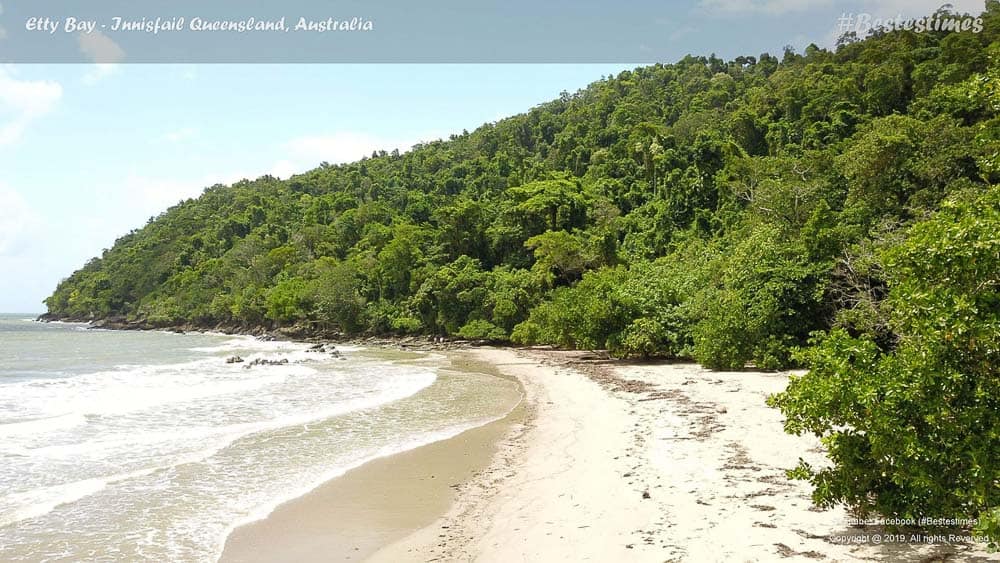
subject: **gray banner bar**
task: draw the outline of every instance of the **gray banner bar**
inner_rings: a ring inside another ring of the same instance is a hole
[[[670,19],[671,3],[639,0],[629,2],[509,0],[464,1],[452,0],[289,0],[264,2],[259,0],[0,0],[0,63],[198,63],[455,62],[496,62],[639,63],[660,60],[669,56],[670,40],[661,23]]]

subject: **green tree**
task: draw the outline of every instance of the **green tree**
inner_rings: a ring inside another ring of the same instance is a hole
[[[539,216],[547,219],[547,229],[553,231],[580,226],[585,213],[585,208],[587,201],[583,194],[579,183],[563,178],[533,182],[509,190],[510,195],[518,202],[516,206],[517,210],[530,216]]]
[[[853,337],[840,329],[817,337],[816,346],[804,354],[811,371],[802,377],[793,377],[786,391],[769,399],[786,415],[786,430],[797,435],[807,431],[821,438],[834,465],[816,469],[802,462],[793,475],[813,482],[813,499],[823,507],[842,502],[862,513],[874,512],[893,517],[914,518],[932,514],[981,519],[981,527],[995,541],[1000,540],[1000,456],[1000,347],[1000,213],[1000,188],[995,187],[977,199],[962,193],[948,201],[936,215],[909,228],[904,241],[883,253],[890,291],[885,304],[896,339],[892,347],[883,350],[868,333]]]
[[[351,262],[337,262],[329,258],[323,258],[318,261],[316,278],[311,282],[310,292],[315,305],[314,314],[323,324],[335,326],[345,333],[350,334],[358,332],[361,327],[361,315],[364,309],[365,301],[360,292],[361,288],[360,274]]]
[[[457,334],[462,326],[466,324],[473,313],[481,310],[486,296],[485,286],[488,275],[481,269],[479,261],[463,255],[453,262],[438,269],[425,280],[414,297],[414,302],[423,319],[424,325],[446,334]]]

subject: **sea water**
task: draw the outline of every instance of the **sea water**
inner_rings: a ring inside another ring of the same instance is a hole
[[[0,560],[5,561],[179,561],[215,561],[233,527],[266,516],[276,505],[302,494],[364,462],[449,437],[504,416],[520,398],[516,383],[489,375],[448,371],[446,358],[437,354],[395,353],[355,347],[339,347],[340,356],[308,350],[309,345],[224,335],[92,330],[78,323],[38,323],[24,316],[0,315]],[[254,359],[289,360],[286,364],[248,366]],[[241,356],[243,363],[226,363],[230,356]]]

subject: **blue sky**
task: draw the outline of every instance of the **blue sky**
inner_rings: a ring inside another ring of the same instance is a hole
[[[415,142],[435,139],[511,115],[634,65],[618,64],[583,65],[118,65],[0,65],[0,311],[42,312],[42,299],[65,277],[120,236],[181,199],[197,195],[206,186],[269,173],[283,177],[321,163],[352,161],[376,148],[407,148]],[[811,41],[829,47],[836,38],[836,16],[845,11],[890,15],[918,16],[934,11],[939,2],[892,0],[887,2],[812,0],[702,0],[680,6],[668,32],[676,35],[676,59],[689,52],[730,57],[767,51],[778,54],[786,43],[800,50]],[[953,2],[960,10],[981,11],[980,1]]]

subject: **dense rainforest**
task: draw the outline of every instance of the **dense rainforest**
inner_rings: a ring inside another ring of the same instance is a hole
[[[248,331],[285,327],[320,336],[428,334],[504,342],[607,349],[616,356],[691,358],[711,368],[810,368],[770,401],[787,415],[787,430],[821,435],[834,463],[831,468],[798,467],[792,475],[814,482],[817,502],[900,516],[979,516],[990,537],[1000,538],[1000,297],[1000,2],[990,0],[982,17],[982,33],[874,30],[868,37],[843,36],[834,51],[815,47],[725,60],[697,55],[621,73],[509,118],[399,153],[380,152],[354,163],[321,166],[283,181],[269,176],[212,188],[167,210],[65,279],[47,300],[48,318],[90,320],[114,318],[143,327],[193,326]]]

